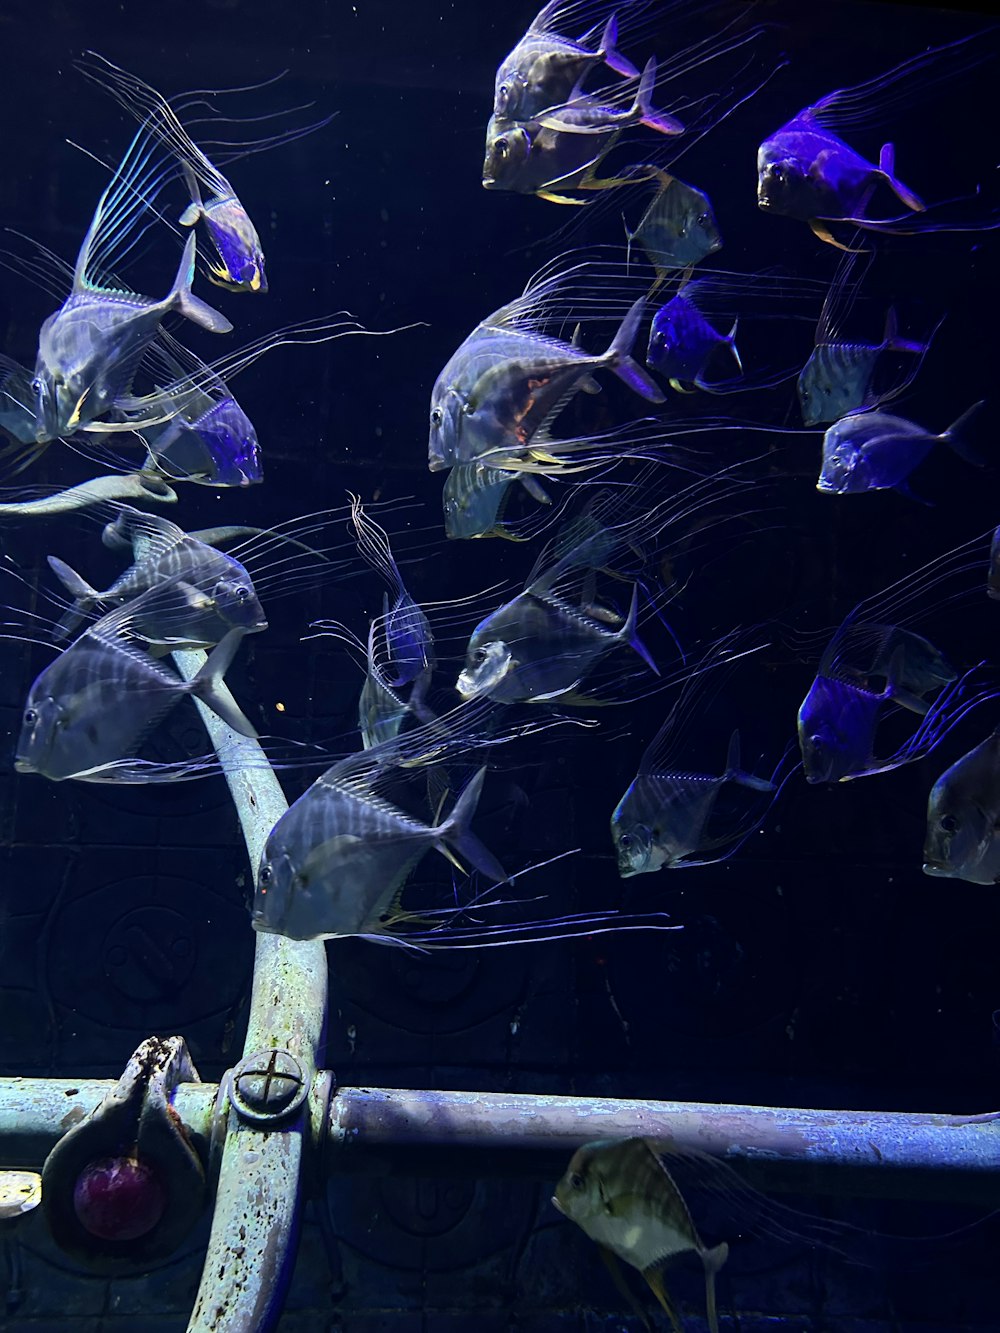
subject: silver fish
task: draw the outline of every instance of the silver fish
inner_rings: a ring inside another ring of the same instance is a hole
[[[944,772],[932,788],[928,802],[926,834],[923,857],[923,872],[928,875],[954,878],[977,884],[994,884],[1000,881],[1000,733],[1000,728]]]
[[[393,600],[389,603],[389,593],[384,594],[383,613],[379,623],[379,631],[385,645],[385,661],[380,669],[388,686],[395,688],[413,683],[418,677],[434,668],[436,659],[433,636],[427,616],[407,591],[384,529],[365,513],[359,497],[351,496],[351,520],[360,553],[388,584]]]
[[[710,201],[704,193],[676,178],[659,171],[660,185],[634,231],[626,230],[629,248],[634,241],[639,242],[661,281],[671,270],[689,268],[722,248],[722,240]]]
[[[231,629],[210,655],[203,668],[189,682],[141,649],[131,637],[132,607],[127,605],[109,613],[90,627],[37,677],[29,692],[15,751],[15,769],[21,773],[37,773],[57,782],[69,778],[91,781],[142,781],[141,765],[132,763],[147,734],[185,695],[202,700],[238,733],[252,737],[257,735],[251,723],[218,687],[244,636],[242,628]],[[140,601],[159,604],[160,613],[172,597],[185,596],[179,581],[151,588]]]
[[[591,1142],[578,1149],[556,1188],[553,1203],[607,1253],[639,1270],[670,1319],[676,1333],[683,1333],[679,1317],[667,1293],[660,1268],[677,1255],[693,1251],[701,1259],[705,1272],[707,1320],[710,1333],[719,1333],[714,1278],[728,1256],[728,1245],[724,1242],[710,1249],[703,1244],[686,1204],[652,1140],[640,1138]]]
[[[295,939],[340,938],[353,935],[390,940],[393,921],[403,915],[397,903],[405,881],[419,860],[432,848],[451,859],[452,848],[494,883],[506,881],[506,873],[469,830],[486,773],[481,768],[459,797],[449,817],[431,826],[405,813],[379,793],[385,745],[337,763],[283,813],[268,838],[258,872],[252,919],[254,929]]]
[[[906,419],[878,410],[850,414],[838,421],[824,433],[822,465],[816,489],[825,494],[853,494],[892,488],[909,495],[908,477],[937,444],[945,444],[966,461],[981,467],[982,461],[962,440],[962,431],[983,403],[976,403],[943,432],[935,434]]]
[[[886,352],[912,354],[922,359],[930,344],[902,338],[898,333],[895,311],[890,309],[887,315],[883,337],[879,344],[833,340],[818,332],[816,345],[798,377],[797,388],[803,422],[807,426],[836,421],[847,414],[874,407],[899,393],[913,379],[913,373],[887,394],[875,395],[871,389],[877,361]]]

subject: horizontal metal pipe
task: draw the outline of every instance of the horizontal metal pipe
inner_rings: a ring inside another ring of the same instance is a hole
[[[680,1149],[700,1151],[740,1167],[741,1174],[762,1188],[990,1203],[1000,1202],[1000,1112],[981,1116],[823,1110],[515,1094],[341,1088],[331,1102],[326,1171],[419,1170],[421,1175],[525,1175],[556,1180],[577,1146],[586,1141],[640,1135],[670,1141]]]
[[[330,1101],[322,1173],[504,1174],[556,1179],[576,1146],[585,1141],[642,1134],[725,1159],[764,1188],[996,1203],[1000,1194],[1000,1112],[977,1116],[797,1109],[497,1093],[412,1091],[381,1088],[339,1088]],[[68,1081],[17,1078],[0,1080],[0,1167],[38,1168],[60,1135],[98,1104],[114,1084],[109,1080]],[[218,1087],[207,1083],[179,1085],[173,1106],[191,1132],[208,1140]]]

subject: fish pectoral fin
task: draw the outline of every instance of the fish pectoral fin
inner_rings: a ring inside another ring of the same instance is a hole
[[[643,1270],[642,1275],[670,1320],[674,1333],[683,1333],[683,1328],[676,1310],[665,1287],[661,1271],[656,1267]]]

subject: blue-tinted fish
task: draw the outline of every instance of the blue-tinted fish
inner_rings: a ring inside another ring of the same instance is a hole
[[[877,165],[850,148],[834,131],[842,103],[878,85],[878,80],[852,88],[837,90],[804,109],[760,145],[757,157],[758,186],[756,199],[761,210],[807,221],[820,239],[837,244],[821,219],[861,219],[878,185],[885,184],[907,208],[922,212],[925,206],[918,196],[896,177],[893,144],[883,144]]]
[[[433,635],[427,616],[406,590],[384,529],[365,513],[359,497],[351,496],[351,520],[360,553],[388,584],[391,593],[384,594],[383,613],[379,623],[379,633],[385,644],[385,660],[381,668],[386,684],[395,689],[412,683],[436,664]]]
[[[39,675],[30,690],[15,751],[15,767],[19,773],[38,773],[53,780],[126,781],[143,780],[137,753],[149,732],[184,697],[190,695],[204,702],[238,733],[252,737],[257,735],[251,723],[219,686],[246,632],[241,628],[231,629],[211,653],[203,668],[189,682],[143,650],[134,640],[131,627],[153,607],[158,618],[169,614],[170,602],[187,596],[181,579],[150,588],[140,599],[110,612],[88,628]]]
[[[209,266],[209,278],[218,285],[232,291],[267,292],[264,255],[258,233],[230,183],[191,138],[170,102],[148,84],[91,51],[88,60],[77,65],[86,76],[103,88],[176,158],[192,200],[179,219],[182,226],[193,227],[200,219],[215,251],[215,262]]]
[[[254,929],[295,939],[339,938],[353,935],[390,940],[393,922],[404,915],[398,901],[408,875],[432,847],[451,861],[453,849],[492,882],[505,882],[506,872],[469,829],[481,792],[486,770],[481,768],[462,793],[448,817],[432,825],[407,814],[381,794],[386,749],[385,745],[345,759],[326,772],[282,815],[269,835],[259,868],[252,917]]]
[[[652,110],[649,100],[656,80],[655,62],[651,57],[641,77],[635,100],[627,110],[607,106],[598,99],[582,93],[555,115],[524,121],[492,116],[488,125],[482,179],[483,188],[536,195],[552,203],[577,204],[584,202],[566,195],[567,190],[601,191],[648,178],[656,171],[652,166],[622,177],[598,178],[597,170],[627,126],[642,124],[666,134],[678,133],[676,122]]]
[[[705,380],[705,373],[709,365],[720,351],[725,351],[735,363],[738,371],[742,376],[742,364],[735,342],[737,323],[724,335],[717,332],[698,307],[698,283],[689,283],[674,297],[657,311],[652,321],[646,359],[648,365],[666,376],[675,389],[681,390],[690,385],[710,391],[719,383]]]
[[[983,403],[976,403],[942,433],[934,434],[906,419],[877,410],[849,414],[829,427],[824,436],[822,465],[816,489],[825,494],[849,494],[884,489],[896,489],[908,495],[907,479],[936,444],[946,444],[967,461],[981,466],[982,460],[967,447],[961,437],[963,429]]]
[[[591,46],[595,33],[589,32],[575,40],[561,35],[555,27],[566,14],[565,0],[550,0],[534,18],[522,38],[499,65],[496,75],[493,115],[501,118],[528,120],[538,112],[567,102],[589,72],[602,63],[623,77],[636,77],[639,71],[617,50],[617,22],[614,14],[609,17],[602,30],[596,48]]]
[[[710,201],[705,194],[675,177],[658,172],[659,187],[634,231],[625,230],[630,247],[633,241],[639,242],[661,280],[672,270],[688,268],[722,248],[722,240]]]
[[[204,533],[188,533],[162,516],[143,513],[128,506],[121,506],[109,540],[131,546],[137,552],[135,563],[103,591],[94,588],[63,561],[51,555],[48,562],[75,602],[60,626],[67,633],[96,607],[133,606],[129,633],[147,643],[171,647],[216,645],[235,626],[250,634],[267,629],[267,622],[248,570],[235,558],[217,549],[210,542],[245,534],[247,529],[214,529]],[[135,600],[151,588],[169,582],[177,591],[164,602]]]
[[[468,539],[491,536],[517,538],[502,522],[509,489],[519,481],[533,498],[546,505],[550,503],[549,496],[531,474],[518,474],[474,461],[454,465],[448,473],[442,496],[445,532],[449,539]]]
[[[432,391],[428,453],[430,471],[437,471],[458,463],[480,460],[494,467],[503,467],[507,461],[533,460],[555,464],[549,451],[559,446],[548,438],[548,428],[576,391],[597,392],[599,388],[591,372],[607,368],[648,401],[663,402],[663,393],[647,373],[632,359],[631,351],[643,315],[644,298],[638,299],[628,311],[605,353],[591,356],[577,345],[539,333],[532,326],[531,314],[540,297],[559,290],[559,274],[536,285],[530,284],[523,295],[486,318],[462,343],[438,376]]]
[[[670,768],[667,743],[678,720],[672,711],[641,759],[638,773],[612,814],[610,825],[621,877],[651,872],[665,866],[670,869],[714,863],[731,854],[760,825],[777,792],[775,782],[746,773],[740,765],[739,731],[732,732],[724,770],[719,776]]]
[[[923,866],[924,874],[954,878],[977,884],[994,884],[1000,881],[1000,733],[998,729],[944,772],[934,785],[929,796]]]
[[[883,339],[877,344],[842,341],[818,341],[799,375],[797,386],[803,421],[806,426],[835,421],[849,413],[868,408],[885,399],[884,395],[877,399],[872,393],[872,382],[879,357],[886,352],[913,354],[922,358],[928,350],[928,344],[902,338],[898,335],[895,312],[891,308],[887,315]]]
[[[584,515],[583,527],[574,521],[541,552],[522,592],[482,620],[471,635],[456,689],[466,698],[485,696],[499,703],[563,701],[571,702],[581,683],[602,658],[622,645],[630,646],[655,673],[658,669],[637,634],[638,584],[632,583],[628,610],[624,615],[597,600],[594,571],[605,568],[630,536],[624,524],[616,530],[598,521],[605,514],[600,497],[597,510]]]

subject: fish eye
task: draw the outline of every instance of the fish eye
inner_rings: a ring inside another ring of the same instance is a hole
[[[627,850],[632,844],[632,835],[628,833],[623,833],[619,839],[619,846]]]
[[[443,412],[439,407],[435,407],[431,413],[431,422],[434,427],[440,427],[443,421]]]
[[[939,826],[944,832],[951,833],[956,832],[959,826],[959,821],[955,816],[949,814],[941,817],[939,821]]]
[[[268,864],[261,867],[258,878],[258,888],[266,889],[273,879],[273,867]]]
[[[29,726],[34,726],[38,720],[38,712],[33,708],[29,708],[24,711],[23,718],[24,725]]]
[[[823,737],[818,734],[814,734],[809,737],[810,742],[813,746],[820,747],[823,743]]]
[[[506,156],[509,150],[509,141],[505,138],[501,138],[496,141],[496,147],[501,156]]]
[[[573,1173],[570,1177],[570,1186],[575,1191],[580,1191],[584,1189],[586,1184],[584,1177],[578,1173]]]
[[[250,590],[244,585],[238,585],[235,590],[234,595],[238,603],[246,602],[250,596]]]
[[[698,225],[704,228],[708,227],[710,223],[710,219],[708,213],[703,213],[698,216],[697,221]]]
[[[473,660],[476,665],[482,665],[487,659],[488,654],[486,648],[480,647],[475,650],[473,654]]]

